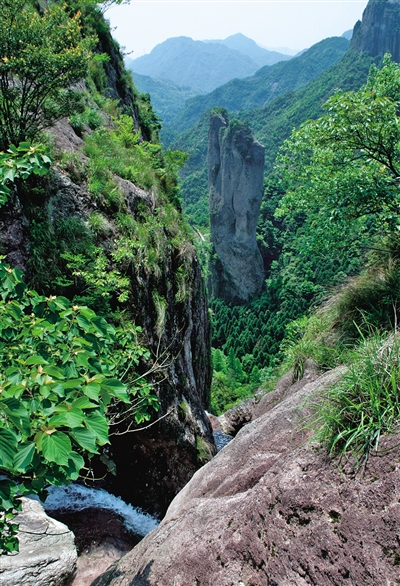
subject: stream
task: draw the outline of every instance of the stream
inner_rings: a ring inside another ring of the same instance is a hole
[[[155,517],[125,502],[119,497],[113,495],[102,489],[96,489],[76,484],[72,484],[68,486],[48,488],[49,494],[44,505],[46,512],[52,517],[66,524],[75,535],[75,541],[78,553],[77,568],[77,573],[71,586],[88,586],[111,565],[134,547],[144,536],[157,527],[160,521]],[[214,437],[218,452],[233,438],[220,431],[215,431]]]

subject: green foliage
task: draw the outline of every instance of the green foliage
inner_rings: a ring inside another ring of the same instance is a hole
[[[279,210],[282,214],[295,211],[315,214],[318,209],[319,224],[327,231],[330,225],[338,219],[350,222],[354,219],[370,217],[387,231],[396,228],[399,202],[398,193],[398,181],[400,169],[400,138],[398,108],[400,97],[400,66],[385,56],[382,69],[373,66],[366,84],[357,92],[337,92],[324,104],[328,114],[317,120],[305,123],[284,145],[282,154],[278,161],[283,176],[288,185],[288,191]]]
[[[87,461],[108,443],[108,416],[118,402],[129,403],[139,397],[140,409],[136,411],[136,421],[141,422],[150,418],[150,408],[157,408],[157,400],[146,385],[133,384],[130,388],[119,379],[129,366],[136,365],[145,351],[133,343],[136,338],[136,328],[116,329],[88,308],[73,305],[66,298],[54,296],[45,297],[26,289],[21,272],[0,263],[1,294],[0,307],[1,318],[0,339],[0,434],[2,441],[2,451],[0,455],[0,470],[7,478],[1,481],[0,492],[1,527],[0,550],[6,553],[16,548],[15,527],[11,522],[14,511],[19,506],[18,495],[37,494],[44,499],[48,484],[60,485],[78,478]]]
[[[351,364],[341,380],[332,387],[316,405],[317,415],[313,425],[318,427],[314,439],[322,443],[331,455],[339,455],[352,454],[357,466],[365,463],[372,449],[377,450],[380,437],[384,434],[397,432],[400,424],[400,353],[398,335],[384,336],[376,334],[365,340],[351,353]]]
[[[85,153],[89,158],[89,190],[99,203],[117,210],[124,206],[118,194],[118,189],[113,174],[131,181],[143,188],[149,190],[158,188],[168,195],[171,201],[179,204],[177,172],[183,165],[186,158],[185,154],[177,151],[170,151],[162,152],[161,145],[141,140],[140,133],[135,131],[131,116],[119,113],[113,120],[113,128],[101,127],[85,137]]]
[[[255,396],[254,394],[261,382],[261,373],[255,365],[247,375],[243,367],[246,361],[242,361],[237,358],[231,347],[227,357],[221,350],[212,348],[213,376],[211,390],[211,410],[213,414],[220,415],[233,406],[247,398]],[[251,356],[250,364],[254,364],[254,358]],[[247,368],[249,365],[249,355],[247,355]]]
[[[304,316],[292,322],[286,326],[286,334],[281,346],[281,350],[284,356],[281,368],[282,372],[285,372],[291,368],[293,369],[293,381],[299,380],[303,377],[305,360],[310,359],[321,369],[328,369],[333,368],[342,360],[343,356],[344,347],[339,337],[334,335],[332,328],[333,323],[332,312],[320,310],[308,316]]]
[[[0,148],[4,150],[11,144],[36,138],[39,132],[51,125],[57,120],[71,113],[77,104],[77,92],[71,89],[71,85],[82,79],[86,73],[93,39],[89,38],[82,39],[79,14],[70,17],[61,4],[53,3],[41,14],[25,0],[0,0],[0,83],[1,87],[0,100]]]
[[[49,148],[43,145],[32,145],[27,142],[21,142],[17,148],[12,143],[9,147],[6,152],[0,152],[0,206],[5,204],[11,192],[9,185],[17,179],[27,179],[32,173],[41,176],[46,175],[49,171],[52,160],[50,156]]]

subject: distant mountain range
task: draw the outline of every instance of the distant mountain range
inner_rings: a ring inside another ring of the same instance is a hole
[[[229,111],[237,111],[250,110],[263,107],[282,94],[304,87],[341,59],[348,49],[350,42],[344,37],[332,37],[317,43],[307,50],[289,61],[277,63],[271,66],[265,66],[258,70],[255,74],[244,79],[234,79],[205,95],[199,95],[187,101],[185,108],[180,111],[171,123],[171,130],[176,135],[186,130],[196,123],[203,111],[220,105]]]
[[[261,67],[265,65],[271,65],[280,61],[289,60],[291,56],[261,48],[252,40],[241,34],[236,34],[224,40],[210,41],[195,41],[188,37],[177,37],[168,39],[154,48],[150,54],[134,59],[126,59],[127,67],[135,73],[148,76],[160,80],[172,82],[177,85],[193,88],[197,94],[210,92],[217,87],[235,78],[244,78],[252,75]]]

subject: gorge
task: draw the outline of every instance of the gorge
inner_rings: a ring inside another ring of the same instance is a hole
[[[0,79],[13,78],[10,88],[0,90],[0,238],[1,242],[0,417],[0,585],[65,585],[73,581],[76,553],[69,528],[48,522],[52,533],[62,533],[64,546],[37,545],[39,561],[44,550],[50,560],[20,574],[16,523],[30,533],[23,513],[14,520],[18,498],[31,490],[43,499],[49,486],[78,481],[74,489],[85,501],[87,486],[96,487],[98,499],[113,499],[111,518],[94,509],[75,524],[77,533],[87,524],[111,531],[126,555],[105,555],[111,567],[100,566],[91,586],[153,586],[396,585],[399,575],[400,472],[399,431],[400,355],[397,326],[400,285],[398,218],[400,65],[400,0],[370,0],[350,42],[344,37],[326,39],[297,57],[263,67],[248,79],[231,81],[205,95],[190,98],[164,135],[175,151],[164,147],[160,122],[149,96],[136,90],[103,13],[104,3],[82,0],[28,2],[20,0],[12,19],[27,18],[14,29],[6,17],[16,4],[0,0]],[[15,147],[6,142],[4,104],[10,95],[19,106],[18,81],[43,65],[48,41],[59,45],[53,28],[39,28],[57,10],[60,26],[72,27],[74,59],[85,52],[84,74],[41,107],[53,119],[44,133],[28,135]],[[143,511],[143,539],[131,549],[122,526],[120,498]],[[32,36],[23,58],[33,57],[28,68],[5,43],[5,29],[21,46],[20,31]],[[26,499],[33,515],[33,533],[48,534],[39,506]],[[217,453],[212,426],[235,436]],[[81,564],[94,553],[92,527],[88,527]],[[49,575],[43,571],[55,558],[66,564]]]

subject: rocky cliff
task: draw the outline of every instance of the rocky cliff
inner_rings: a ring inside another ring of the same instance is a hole
[[[222,298],[229,302],[245,302],[261,292],[264,278],[263,263],[256,239],[256,227],[260,209],[263,189],[264,147],[258,143],[247,126],[236,120],[229,122],[227,113],[221,109],[212,111],[210,118],[208,144],[208,172],[211,239],[213,246],[213,253],[211,265],[211,288],[213,296]]]
[[[116,464],[117,476],[106,481],[107,487],[129,502],[161,515],[177,492],[183,487],[198,468],[211,457],[215,448],[210,424],[204,410],[209,401],[210,377],[210,343],[207,299],[199,265],[189,231],[173,198],[174,186],[154,180],[151,188],[141,188],[106,168],[108,163],[98,153],[95,160],[85,149],[84,138],[92,135],[92,128],[85,123],[78,127],[63,119],[52,130],[50,140],[56,161],[50,178],[34,178],[28,183],[17,185],[7,205],[0,210],[0,235],[2,252],[11,266],[21,268],[30,286],[45,294],[61,294],[69,297],[86,295],[99,287],[94,309],[101,313],[109,302],[109,315],[118,314],[140,326],[138,342],[150,351],[150,359],[145,359],[136,367],[140,375],[149,372],[148,380],[153,383],[161,407],[148,429],[114,436],[107,457]],[[127,124],[129,140],[152,141],[131,154],[140,151],[144,160],[139,167],[139,173],[146,166],[154,176],[149,156],[162,160],[161,147],[157,143],[157,124],[148,101],[137,93],[124,69],[122,56],[99,12],[95,13],[100,52],[107,51],[109,60],[93,64],[96,89],[82,82],[81,87],[87,109],[99,122],[103,141],[110,140],[110,133],[116,129],[116,120]],[[128,280],[124,302],[118,301],[118,281],[120,277]],[[110,289],[105,290],[108,275],[120,274]],[[87,269],[96,280],[85,283],[80,275]],[[71,263],[81,262],[81,270],[71,269]],[[104,103],[111,109],[111,114],[100,109]],[[139,139],[133,137],[131,129],[140,131]],[[106,471],[99,464],[98,477]],[[126,432],[125,427],[118,427],[118,432]],[[95,228],[93,218],[99,220]],[[102,146],[98,140],[96,150]]]
[[[359,21],[355,26],[351,43],[351,48],[362,52],[366,52],[373,57],[382,56],[387,52],[391,53],[394,60],[400,62],[400,0],[370,0],[363,14],[362,23]]]
[[[94,582],[92,586],[192,586],[268,586],[338,585],[388,586],[398,583],[400,552],[398,534],[400,518],[400,462],[399,434],[384,440],[378,453],[371,457],[362,475],[350,474],[306,442],[309,432],[302,419],[307,413],[305,406],[308,397],[317,396],[343,374],[340,368],[319,377],[313,369],[307,370],[304,380],[292,385],[292,372],[284,377],[273,392],[265,395],[256,408],[254,417],[217,456],[197,473],[171,504],[162,523],[118,563]]]

